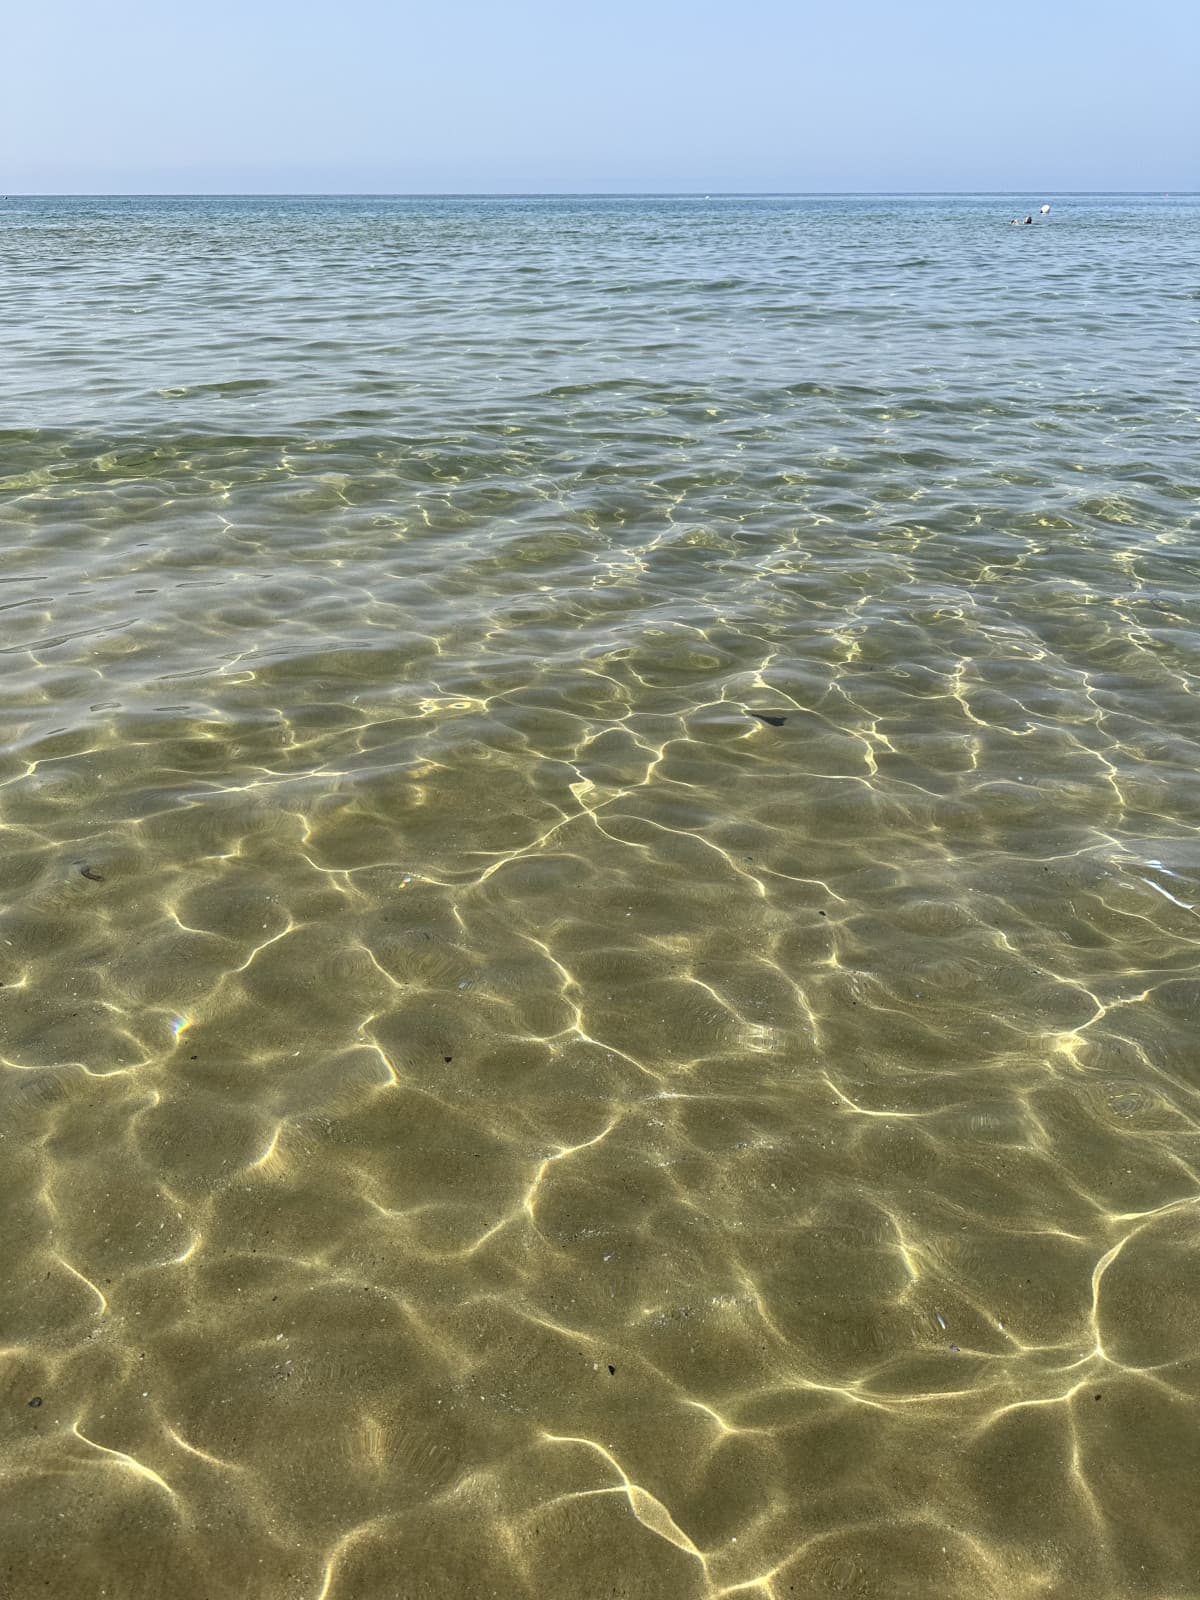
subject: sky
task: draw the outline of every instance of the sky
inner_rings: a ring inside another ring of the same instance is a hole
[[[339,0],[41,0],[11,7],[4,24],[5,85],[0,104],[0,193],[722,192],[977,191],[1047,194],[1079,190],[1200,190],[1200,0],[676,0]]]

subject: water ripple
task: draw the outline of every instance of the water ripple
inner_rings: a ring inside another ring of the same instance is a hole
[[[1200,922],[1193,354],[1195,206],[1086,199],[1021,234],[999,201],[8,201],[0,209],[0,653],[0,1186],[8,1219],[0,1297],[7,1594],[304,1597],[544,1595],[1173,1596],[1195,1589],[1196,1388],[1192,1351],[1200,1118],[1194,1055]]]

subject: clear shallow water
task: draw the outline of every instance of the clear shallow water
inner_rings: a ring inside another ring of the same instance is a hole
[[[354,1600],[401,1596],[1187,1596],[1197,1587],[1200,931],[1196,203],[1076,197],[1031,230],[1005,226],[1029,200],[10,201],[0,207],[0,1192],[0,1366],[5,1594]]]

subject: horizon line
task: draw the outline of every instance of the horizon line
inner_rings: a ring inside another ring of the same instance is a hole
[[[1045,193],[1068,197],[1152,197],[1185,198],[1200,197],[1200,190],[1179,189],[1111,190],[1013,188],[998,190],[974,189],[818,189],[706,190],[700,189],[590,190],[560,189],[540,190],[376,190],[372,189],[296,190],[18,190],[0,196],[2,201],[32,199],[595,199],[674,198],[727,199],[756,198],[829,198],[864,197],[909,198],[956,197],[1008,198],[1021,193]]]

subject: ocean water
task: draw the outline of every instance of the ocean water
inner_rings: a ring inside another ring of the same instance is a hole
[[[1200,202],[1186,198],[1032,196],[892,199],[10,200],[0,204],[0,1588],[4,1600],[598,1600],[873,1596],[885,1600],[1182,1600],[1200,1590],[1200,1053],[1200,677],[1197,410]],[[1045,197],[1055,208],[1030,229],[1007,226]]]

